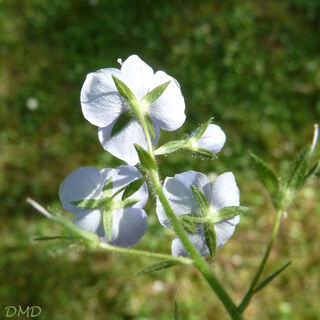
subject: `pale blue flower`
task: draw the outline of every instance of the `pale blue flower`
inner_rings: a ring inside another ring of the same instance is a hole
[[[193,171],[188,171],[180,174],[177,174],[173,177],[166,177],[164,184],[164,192],[175,214],[179,216],[181,215],[200,212],[199,208],[194,198],[190,185],[193,185],[202,191],[209,203],[212,212],[228,206],[239,206],[240,198],[240,194],[234,176],[230,171],[222,174],[217,177],[211,186],[208,177],[201,173]],[[239,215],[230,219],[214,224],[217,243],[217,248],[221,247],[232,235],[235,229],[235,226],[239,223],[240,219]],[[206,243],[203,227],[200,223],[197,227],[197,232],[193,234],[188,234],[188,237],[202,255],[209,255],[209,250]],[[186,256],[187,253],[180,240],[177,238],[172,241],[172,255],[177,256]],[[165,227],[171,227],[169,220],[158,198],[157,203],[157,213],[160,223]]]
[[[113,75],[124,82],[135,95],[140,102],[146,94],[156,87],[170,80],[170,82],[168,86],[160,97],[151,104],[148,109],[143,111],[148,113],[152,121],[155,131],[154,143],[159,139],[159,128],[169,131],[175,130],[182,126],[185,120],[185,103],[178,82],[173,78],[162,71],[154,72],[152,68],[145,63],[136,55],[132,55],[123,62],[121,69],[111,68],[102,69],[92,73],[88,74],[81,90],[81,104],[84,117],[90,122],[98,127],[98,135],[103,148],[115,156],[125,161],[129,164],[134,165],[140,162],[133,144],[137,143],[147,150],[147,144],[145,136],[141,126],[137,120],[133,119],[119,132],[111,137],[112,128],[119,117],[122,113],[130,109],[129,105],[117,90],[111,75]]]
[[[108,168],[100,170],[92,167],[82,167],[70,173],[60,185],[59,194],[64,209],[76,215],[72,221],[79,227],[87,231],[95,233],[105,242],[122,247],[131,247],[141,239],[147,228],[147,215],[143,209],[148,199],[148,190],[145,183],[139,190],[129,197],[139,201],[131,207],[113,210],[113,224],[111,240],[108,241],[104,230],[102,218],[103,209],[92,209],[80,208],[71,202],[87,199],[101,199],[103,194],[103,188],[106,182],[112,177],[113,185],[112,194],[113,194],[131,182],[141,177],[140,173],[134,166],[125,165],[112,169]],[[113,198],[120,201],[123,191]]]

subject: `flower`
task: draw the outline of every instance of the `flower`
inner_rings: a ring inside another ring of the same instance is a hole
[[[106,168],[101,170],[91,167],[82,167],[70,173],[60,185],[59,194],[60,199],[65,210],[77,214],[72,221],[80,228],[97,234],[103,242],[122,247],[131,247],[141,239],[145,232],[147,227],[147,217],[145,211],[142,209],[145,205],[148,199],[148,192],[146,184],[128,198],[139,200],[131,207],[122,208],[113,210],[112,236],[109,242],[107,238],[104,229],[102,218],[103,212],[103,208],[98,208],[92,209],[79,207],[73,202],[86,199],[103,199],[103,188],[108,180],[112,177],[113,186],[110,194],[113,194],[131,182],[141,177],[141,175],[135,167],[127,165],[123,165],[114,169]],[[115,201],[121,200],[122,191],[114,197]]]
[[[99,139],[104,149],[119,158],[125,161],[129,164],[134,165],[138,163],[139,159],[134,146],[135,143],[140,145],[146,149],[147,145],[146,139],[141,126],[137,119],[132,118],[125,127],[115,135],[111,136],[112,128],[121,114],[130,109],[130,107],[123,97],[118,92],[112,76],[116,77],[126,84],[140,102],[149,91],[166,82],[170,81],[168,86],[160,97],[153,102],[147,109],[142,111],[148,113],[152,121],[155,132],[154,144],[158,139],[160,133],[159,128],[169,131],[175,130],[182,126],[185,120],[185,103],[178,82],[173,78],[162,71],[153,72],[153,69],[144,62],[136,55],[130,55],[123,63],[120,70],[115,68],[107,68],[88,74],[81,90],[81,104],[84,117],[91,123],[99,127],[98,132]]]
[[[166,177],[164,184],[164,192],[175,214],[179,216],[192,213],[199,213],[200,210],[195,200],[190,186],[193,185],[202,191],[210,205],[210,211],[213,213],[222,208],[230,206],[239,206],[240,198],[240,194],[234,176],[231,172],[227,172],[220,175],[216,178],[212,186],[211,186],[208,178],[204,174],[193,171],[188,171],[180,174],[177,174],[173,177]],[[239,215],[234,217],[214,224],[217,243],[217,248],[221,247],[231,236],[240,220]],[[188,233],[188,237],[198,250],[204,256],[209,255],[209,250],[205,238],[203,224],[197,224],[196,233]],[[172,255],[177,256],[186,256],[187,253],[180,240],[177,238],[172,241]],[[160,223],[165,227],[171,227],[169,220],[158,198],[157,203],[157,213]]]
[[[203,148],[208,150],[216,154],[216,153],[220,152],[224,145],[226,140],[226,136],[224,132],[220,127],[220,126],[212,124],[209,124],[207,128],[200,138],[199,140],[193,141],[193,147],[198,148]],[[191,138],[196,133],[198,129],[191,134]]]

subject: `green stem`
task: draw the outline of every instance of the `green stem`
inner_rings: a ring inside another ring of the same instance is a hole
[[[168,217],[175,232],[181,241],[183,245],[193,260],[195,266],[202,275],[219,298],[225,307],[232,319],[237,320],[242,320],[243,318],[240,312],[237,311],[237,308],[228,294],[220,283],[215,277],[207,263],[194,246],[190,240],[171,207],[162,189],[162,184],[161,186],[159,175],[157,171],[149,171],[149,175],[153,185],[155,191],[158,196],[161,203]],[[154,160],[154,155],[150,137],[148,129],[144,118],[142,115],[138,115],[144,131],[148,144],[148,150],[150,155]]]
[[[154,253],[152,252],[139,250],[123,248],[115,246],[110,245],[105,243],[99,242],[98,247],[104,250],[120,253],[131,255],[157,259],[164,260],[168,260],[177,262],[181,264],[187,265],[191,265],[193,263],[191,259],[182,257],[174,257],[170,255],[158,253]]]
[[[250,302],[251,299],[254,294],[254,290],[258,282],[263,271],[270,254],[271,251],[273,247],[280,224],[280,222],[282,214],[282,210],[277,210],[274,223],[272,232],[265,252],[258,269],[252,281],[248,290],[240,304],[239,303],[238,309],[241,313],[243,312]]]

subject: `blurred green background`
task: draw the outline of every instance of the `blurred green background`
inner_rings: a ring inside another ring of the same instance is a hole
[[[110,0],[0,0],[0,195],[1,199],[0,314],[4,319],[4,307],[10,305],[37,305],[42,308],[41,319],[97,319],[118,320],[173,319],[173,299],[177,299],[182,320],[227,319],[225,311],[209,288],[194,270],[180,267],[142,277],[137,276],[138,271],[154,261],[106,253],[91,252],[65,242],[34,242],[35,236],[66,234],[62,229],[41,216],[24,202],[27,195],[47,206],[59,207],[57,191],[66,175],[80,166],[90,165],[100,168],[121,164],[102,149],[97,138],[97,129],[82,118],[79,100],[80,90],[87,73],[106,67],[118,67],[116,60],[136,53],[156,70],[163,70],[180,81],[186,104],[187,122],[177,133],[163,134],[163,140],[174,139],[193,130],[212,115],[227,134],[227,142],[217,161],[202,161],[180,153],[159,160],[163,177],[191,169],[208,173],[234,172],[241,191],[242,203],[253,208],[252,214],[243,218],[234,235],[218,253],[216,260],[211,263],[216,274],[236,301],[240,300],[259,261],[270,232],[273,213],[268,196],[258,181],[248,155],[249,149],[264,158],[278,172],[286,168],[298,150],[312,141],[313,123],[320,119],[320,2],[316,0],[250,1]],[[294,262],[279,278],[254,298],[246,313],[248,319],[319,319],[319,281],[320,246],[318,238],[320,206],[319,179],[315,179],[301,193],[283,221],[277,243],[266,271],[271,271],[290,259]],[[173,234],[159,227],[154,211],[149,205],[149,230],[137,247],[154,251],[168,252]]]

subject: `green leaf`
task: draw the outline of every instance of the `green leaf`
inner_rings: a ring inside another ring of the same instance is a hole
[[[138,105],[138,101],[134,94],[133,93],[126,85],[126,84],[116,77],[117,76],[112,75],[113,80],[119,93],[121,94],[129,104],[132,108],[132,106],[134,107]]]
[[[293,162],[287,174],[284,179],[284,182],[285,186],[296,191],[300,189],[305,181],[305,177],[307,173],[310,159],[311,156],[310,149],[305,149],[305,150],[301,152]]]
[[[207,216],[208,212],[210,206],[208,201],[202,191],[196,187],[197,186],[191,184],[190,186],[192,190],[193,194],[194,197],[197,203],[201,213],[203,217]]]
[[[183,227],[186,231],[186,232],[194,234],[195,232],[196,234],[196,227],[193,221],[187,216],[183,215],[179,217],[181,218],[179,219]]]
[[[169,260],[165,260],[158,263],[152,265],[146,268],[145,268],[138,272],[138,275],[147,275],[157,271],[160,271],[180,264],[182,264],[177,261]]]
[[[140,101],[148,107],[157,99],[160,97],[168,86],[170,82],[171,81],[168,81],[158,86],[151,91]]]
[[[209,251],[211,257],[214,257],[215,255],[217,243],[215,230],[214,228],[214,224],[210,223],[205,223],[204,226],[204,231],[206,243],[208,247]]]
[[[138,144],[134,144],[136,150],[138,154],[140,162],[145,169],[153,171],[156,171],[157,169],[155,162],[151,155],[144,149],[139,145]]]
[[[110,197],[112,196],[113,186],[113,180],[111,176],[106,182],[103,187],[102,189],[103,193],[103,197]]]
[[[112,129],[111,132],[110,136],[112,137],[122,130],[134,117],[134,114],[132,110],[128,110],[124,112],[119,116]]]
[[[44,236],[40,237],[37,237],[32,240],[37,241],[54,240],[75,240],[75,238],[74,237],[66,236]]]
[[[304,184],[319,172],[320,168],[320,161],[319,161],[315,163],[308,172],[305,176],[304,179],[303,184]]]
[[[122,200],[124,200],[128,198],[140,189],[145,182],[145,181],[144,177],[137,179],[133,181],[129,184],[128,185],[124,191],[122,196]]]
[[[145,118],[147,126],[148,130],[148,131],[152,138],[155,138],[155,135],[153,123],[151,118],[149,114],[147,113],[146,112],[144,116]]]
[[[157,149],[154,151],[155,155],[159,155],[172,153],[179,150],[180,149],[186,144],[186,140],[179,140],[175,141],[171,141],[161,146]]]
[[[270,167],[260,158],[251,152],[250,155],[255,165],[256,170],[259,177],[259,178],[272,197],[276,194],[278,193],[279,188],[279,184],[278,180],[276,176]]]
[[[243,214],[247,214],[250,210],[250,208],[243,206],[227,206],[229,207],[225,207],[218,210],[210,217],[210,219],[212,222],[213,223],[218,223],[225,220],[230,219],[238,215]]]
[[[92,209],[96,209],[101,208],[106,204],[106,199],[83,199],[85,200],[80,200],[71,202],[71,204],[72,204],[80,208]]]
[[[202,158],[206,158],[210,160],[216,159],[218,158],[216,154],[215,154],[209,150],[199,147],[196,151],[192,151],[193,155],[198,156]]]
[[[205,122],[200,126],[192,137],[192,138],[196,138],[194,139],[199,140],[202,136],[212,121],[213,119],[213,117],[212,117],[207,121]]]
[[[286,264],[276,271],[267,276],[254,290],[253,292],[255,293],[261,290],[262,289],[278,275],[288,267],[291,263],[291,261],[290,261],[286,263]]]
[[[178,305],[176,301],[174,303],[174,320],[179,320]]]
[[[103,213],[103,223],[104,229],[106,236],[109,241],[111,240],[113,224],[113,210],[107,210],[105,209]]]

